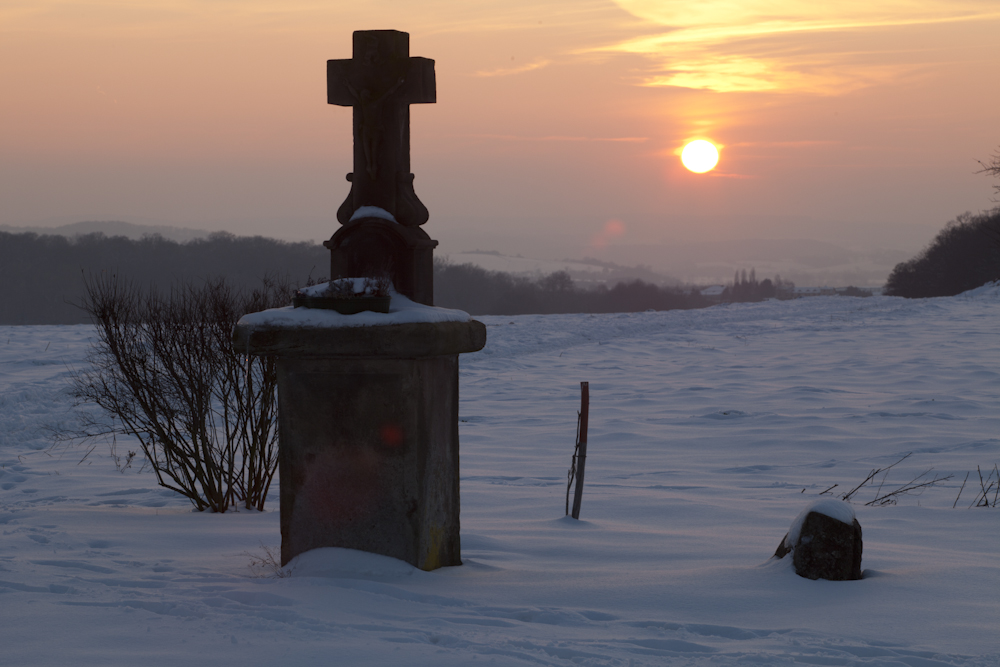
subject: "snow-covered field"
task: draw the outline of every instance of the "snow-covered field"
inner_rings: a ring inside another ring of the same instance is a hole
[[[151,473],[116,472],[104,443],[93,449],[52,447],[45,427],[72,424],[67,376],[83,363],[89,327],[0,327],[0,664],[5,665],[897,665],[1000,665],[1000,508],[971,508],[976,465],[989,470],[1000,460],[1000,292],[995,286],[959,297],[927,300],[827,297],[670,312],[611,315],[488,317],[488,348],[462,358],[461,399],[463,566],[426,573],[385,557],[337,549],[310,551],[280,579],[250,565],[279,543],[277,488],[265,513],[198,514],[185,500],[157,487]],[[912,456],[889,473],[884,489],[930,469],[956,478],[886,507],[865,507],[875,489],[865,489],[853,505],[864,531],[864,580],[849,582],[808,581],[770,557],[797,513],[833,483],[840,491],[911,451]],[[562,516],[582,380],[590,381],[590,440],[582,522]],[[959,485],[969,471],[974,472],[955,509]]]

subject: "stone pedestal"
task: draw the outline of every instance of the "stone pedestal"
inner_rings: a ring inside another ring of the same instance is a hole
[[[459,526],[458,354],[482,349],[486,339],[485,325],[476,321],[420,322],[357,327],[298,327],[285,324],[245,324],[243,319],[234,332],[235,346],[252,354],[277,356],[282,565],[307,550],[323,547],[346,547],[397,557],[425,570],[461,564]]]
[[[363,218],[346,223],[324,244],[331,252],[330,279],[358,276],[371,276],[386,272],[390,274],[395,290],[418,303],[433,306],[433,250],[439,244],[419,227],[406,227],[397,223],[377,218]]]

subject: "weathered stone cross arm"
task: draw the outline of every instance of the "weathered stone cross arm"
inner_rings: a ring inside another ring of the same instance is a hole
[[[436,103],[436,83],[433,59],[415,56],[409,56],[406,71],[400,78],[403,84],[396,93],[395,103]],[[341,106],[358,106],[358,89],[351,84],[352,79],[363,79],[365,70],[353,59],[328,60],[328,103]],[[378,31],[382,32],[397,32],[395,31]]]
[[[327,68],[328,104],[353,107],[354,151],[354,172],[347,177],[352,184],[351,194],[337,212],[338,220],[345,225],[357,209],[363,206],[375,206],[390,212],[399,224],[417,227],[428,220],[428,212],[413,191],[410,165],[409,104],[436,102],[436,85],[433,59],[409,56],[409,34],[395,30],[355,31],[353,37],[353,57],[349,59],[329,60]]]

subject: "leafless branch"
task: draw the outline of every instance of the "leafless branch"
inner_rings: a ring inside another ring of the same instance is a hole
[[[971,473],[967,473],[966,477],[963,481],[963,483],[959,491],[955,501],[953,504],[953,510],[957,505],[957,503],[961,495],[970,474]]]
[[[875,499],[865,504],[866,506],[894,504],[896,496],[904,495],[923,488],[929,487],[948,480],[952,479],[955,475],[949,475],[942,477],[936,476],[932,479],[921,482],[918,482],[933,470],[929,469],[916,477],[909,482],[888,493],[881,495],[877,494]],[[879,488],[881,491],[881,484]]]
[[[888,473],[888,471],[911,456],[912,452],[905,455],[895,462],[884,468],[873,469],[861,483],[848,492],[841,495],[841,500],[849,501],[853,497],[855,493],[871,481],[880,473]],[[886,477],[883,475],[883,484]],[[881,488],[881,484],[879,485],[879,492]],[[878,491],[876,495],[878,497]]]

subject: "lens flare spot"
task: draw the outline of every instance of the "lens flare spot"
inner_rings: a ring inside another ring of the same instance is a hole
[[[595,249],[604,248],[613,240],[623,235],[626,232],[625,225],[621,220],[613,219],[605,222],[603,229],[591,238],[590,246]]]

